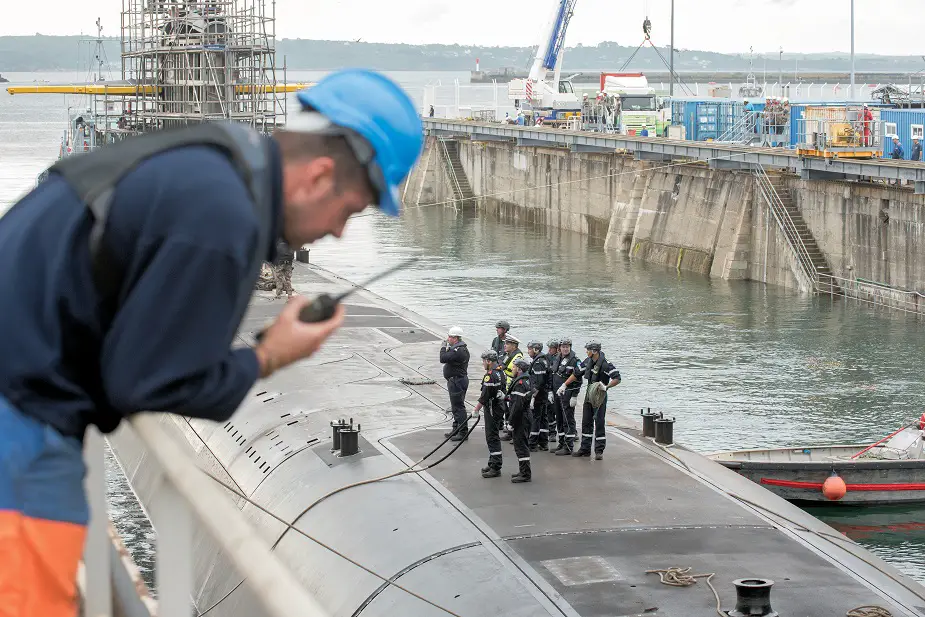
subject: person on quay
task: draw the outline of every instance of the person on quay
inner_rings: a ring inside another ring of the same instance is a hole
[[[273,271],[276,290],[275,297],[280,298],[283,292],[287,293],[287,299],[291,299],[293,291],[291,283],[291,278],[293,270],[294,252],[290,246],[282,239],[278,241],[276,250],[277,256],[273,263]]]
[[[530,408],[532,412],[532,418],[529,435],[528,444],[531,453],[539,450],[548,451],[549,433],[547,415],[547,384],[548,358],[543,352],[543,343],[536,341],[531,341],[527,347],[531,361],[529,370],[533,392],[530,403]]]
[[[508,387],[514,376],[514,362],[523,357],[523,353],[519,348],[519,339],[513,335],[507,333],[504,343],[504,353],[500,357],[499,364],[504,373],[506,387]],[[504,432],[501,437],[502,441],[512,441],[512,436],[509,420],[510,415],[509,410],[506,405],[505,415]]]
[[[258,380],[315,353],[343,323],[345,310],[341,303],[328,321],[304,324],[298,315],[311,301],[295,295],[252,348],[233,345],[263,263],[275,261],[278,237],[295,247],[342,234],[350,217],[375,203],[388,216],[400,214],[400,187],[422,151],[422,122],[415,104],[399,85],[379,72],[352,69],[330,73],[309,89],[301,91],[284,127],[267,137],[241,123],[206,123],[149,133],[54,163],[46,178],[0,217],[0,263],[17,265],[0,270],[0,349],[6,350],[0,369],[0,610],[5,617],[73,617],[80,608],[76,580],[90,514],[84,491],[83,439],[89,425],[109,434],[126,418],[140,412],[168,412],[225,423]]]
[[[585,346],[587,356],[575,372],[565,383],[566,389],[570,384],[570,380],[579,379],[578,375],[582,373],[587,383],[581,429],[581,442],[579,450],[574,452],[574,457],[590,457],[592,450],[592,439],[595,460],[602,460],[606,442],[605,421],[607,398],[607,390],[621,383],[621,374],[601,351],[601,343],[597,341],[589,341]]]
[[[578,396],[581,386],[582,374],[580,370],[580,362],[571,348],[572,340],[566,336],[560,340],[559,361],[554,377],[560,410],[557,420],[559,428],[559,444],[554,453],[558,456],[567,456],[572,454],[576,433],[575,410]]]
[[[891,154],[891,158],[895,160],[900,160],[904,159],[904,150],[900,141],[898,137],[893,137],[893,149]]]
[[[440,351],[440,361],[443,365],[443,373],[447,384],[453,418],[453,429],[444,435],[455,442],[466,440],[468,431],[467,416],[465,405],[465,398],[469,383],[468,374],[468,367],[470,356],[466,343],[462,339],[463,332],[460,327],[455,326],[450,328]]]
[[[532,481],[530,461],[530,450],[528,444],[528,432],[533,420],[530,409],[530,400],[533,394],[530,375],[531,362],[522,356],[513,362],[513,379],[508,390],[510,416],[515,454],[518,459],[518,472],[512,475],[512,483],[523,483]]]
[[[491,343],[491,347],[498,355],[500,359],[504,352],[504,344],[507,334],[511,327],[509,322],[505,320],[499,320],[496,324],[496,336]]]
[[[481,354],[485,374],[482,379],[480,396],[473,413],[473,418],[477,419],[481,411],[485,411],[485,433],[489,456],[487,465],[481,469],[483,478],[490,478],[499,477],[502,464],[502,446],[499,435],[504,419],[504,415],[502,403],[505,396],[503,371],[498,367],[498,355],[493,349]]]
[[[558,443],[558,428],[557,417],[559,414],[559,405],[558,400],[553,383],[555,374],[558,368],[559,359],[559,343],[558,339],[551,339],[547,344],[547,351],[546,356],[547,368],[545,384],[546,398],[546,410],[548,434],[549,443]]]

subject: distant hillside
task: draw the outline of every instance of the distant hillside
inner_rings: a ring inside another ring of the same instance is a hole
[[[470,70],[475,68],[475,59],[480,58],[482,70],[509,67],[526,69],[534,53],[531,47],[487,47],[452,45],[415,45],[293,39],[281,39],[278,44],[279,62],[284,55],[289,69],[319,70],[350,66],[363,66],[384,70]],[[88,45],[77,43],[86,36],[0,36],[0,71],[34,71],[87,68]],[[564,70],[617,70],[636,48],[605,41],[597,46],[578,46],[567,49],[564,59]],[[674,64],[677,71],[740,71],[749,69],[748,54],[733,55],[693,50],[679,50]],[[801,71],[847,71],[850,67],[849,56],[839,51],[826,54],[784,54],[784,73],[792,75],[796,59]],[[911,72],[925,68],[920,56],[892,56],[858,55],[856,62],[858,71],[877,72]],[[653,50],[645,47],[636,56],[630,68],[644,70],[663,69],[664,65]],[[104,44],[108,60],[114,66],[119,66],[120,45],[118,40],[109,38]],[[778,57],[774,55],[767,60],[768,75],[778,72]],[[754,72],[759,73],[765,69],[765,58],[755,57]],[[667,57],[667,49],[661,51]]]

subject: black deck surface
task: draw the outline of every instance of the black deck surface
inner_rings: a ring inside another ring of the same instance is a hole
[[[478,430],[470,441],[429,474],[462,503],[461,512],[478,522],[488,537],[499,538],[529,565],[527,576],[542,578],[582,616],[658,615],[668,617],[715,616],[713,595],[702,581],[687,589],[663,585],[656,574],[644,574],[647,569],[691,566],[696,573],[716,573],[713,582],[721,596],[725,611],[735,607],[733,580],[752,576],[773,579],[772,604],[781,615],[810,617],[841,616],[858,605],[883,603],[881,599],[846,573],[717,492],[645,450],[609,434],[604,461],[556,457],[542,451],[532,454],[533,483],[513,486],[508,479],[517,466],[511,445],[505,444],[503,477],[487,480],[478,474],[487,457],[483,431]],[[421,431],[397,438],[392,442],[415,461],[441,440],[442,429]]]

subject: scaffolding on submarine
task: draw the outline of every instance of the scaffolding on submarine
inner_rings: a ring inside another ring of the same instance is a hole
[[[286,121],[285,67],[278,68],[275,50],[275,1],[268,16],[264,0],[122,0],[121,23],[121,55],[123,80],[135,86],[132,93],[122,98],[120,128],[135,134],[207,121],[228,120],[247,123],[259,131],[269,133]]]

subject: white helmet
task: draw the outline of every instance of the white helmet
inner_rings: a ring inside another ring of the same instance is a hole
[[[456,326],[452,326],[448,331],[448,336],[457,337],[462,337],[463,333],[463,331],[460,327]]]

